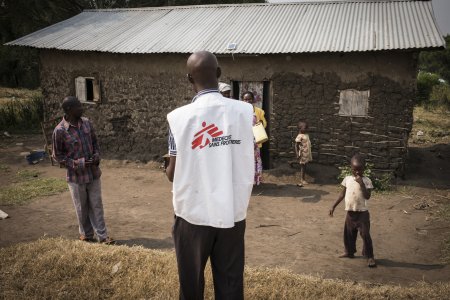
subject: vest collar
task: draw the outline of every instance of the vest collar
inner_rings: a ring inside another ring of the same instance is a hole
[[[197,95],[192,99],[191,103],[195,102],[200,96],[211,93],[219,93],[219,90],[217,89],[205,89],[197,93]]]

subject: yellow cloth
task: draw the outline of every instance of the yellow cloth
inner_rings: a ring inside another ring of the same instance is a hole
[[[264,116],[265,114],[264,110],[261,109],[257,107],[254,107],[254,111],[256,116],[257,122],[261,122],[260,121],[264,124],[263,125],[265,129],[267,125],[267,122]]]
[[[262,123],[265,129],[267,125],[267,122],[264,116],[265,114],[264,110],[263,110],[259,108],[254,106],[254,113],[256,117],[256,122],[262,122]],[[260,148],[262,147],[262,143],[257,143],[258,147]]]

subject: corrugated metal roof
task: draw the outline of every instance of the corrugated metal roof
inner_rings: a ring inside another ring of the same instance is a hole
[[[87,10],[69,19],[38,31],[6,44],[39,48],[82,51],[95,51],[119,53],[191,53],[198,50],[207,50],[217,54],[231,53],[227,48],[228,43],[237,43],[237,48],[234,53],[249,54],[370,51],[400,49],[415,49],[444,47],[445,43],[434,19],[431,1],[415,1],[387,0],[363,1],[304,2],[298,3],[270,4],[214,5],[124,9]]]

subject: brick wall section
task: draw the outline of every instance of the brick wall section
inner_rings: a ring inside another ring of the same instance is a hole
[[[341,164],[357,151],[366,155],[378,169],[391,170],[401,169],[405,161],[407,140],[412,124],[413,99],[415,91],[416,55],[410,52],[389,53],[276,55],[237,57],[224,56],[218,58],[223,72],[222,81],[258,81],[269,80],[271,84],[270,110],[265,113],[270,119],[270,145],[272,161],[275,167],[294,158],[290,126],[295,126],[300,118],[309,121],[314,161],[325,164]],[[150,160],[159,159],[167,150],[167,131],[166,114],[175,108],[188,103],[194,94],[186,78],[185,63],[188,55],[176,54],[156,55],[107,54],[86,52],[41,51],[41,84],[46,100],[46,113],[49,118],[61,114],[60,103],[65,96],[75,94],[74,80],[78,76],[97,76],[101,82],[102,104],[85,104],[85,115],[94,121],[98,134],[102,151],[107,158]],[[344,89],[370,90],[368,117],[354,118],[339,116],[339,91]]]

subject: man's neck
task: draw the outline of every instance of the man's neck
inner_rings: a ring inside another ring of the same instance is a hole
[[[72,116],[65,115],[65,117],[66,121],[70,123],[72,125],[76,126],[78,123],[80,119],[81,118],[77,118]]]
[[[217,83],[215,84],[210,84],[200,85],[195,87],[196,92],[198,93],[204,90],[214,89],[216,90],[218,89],[218,85]]]

